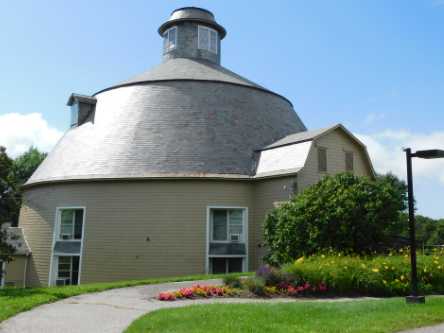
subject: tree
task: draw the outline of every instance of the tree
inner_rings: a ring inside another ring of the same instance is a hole
[[[14,250],[6,241],[7,235],[4,227],[5,223],[11,223],[17,225],[22,196],[22,186],[36,169],[46,156],[46,154],[39,152],[36,148],[32,147],[26,152],[13,161],[7,154],[5,148],[0,146],[0,261],[10,261],[12,255]]]
[[[12,253],[13,255],[13,249],[6,241],[7,236],[4,224],[11,221],[18,203],[15,193],[14,181],[12,169],[13,169],[13,160],[9,158],[4,147],[0,146],[0,261],[9,261]],[[0,277],[2,273],[0,270]]]
[[[366,253],[380,249],[390,244],[391,236],[398,233],[400,228],[400,215],[406,208],[406,184],[392,175],[379,176],[374,180],[364,177],[358,177],[348,173],[344,173],[333,176],[327,176],[319,182],[274,210],[265,219],[265,242],[269,249],[269,253],[264,260],[272,264],[280,264],[289,262],[302,255],[312,254],[318,251],[329,249],[357,253]]]

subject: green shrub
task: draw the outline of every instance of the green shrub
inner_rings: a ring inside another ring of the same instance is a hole
[[[401,252],[385,256],[363,257],[333,253],[314,255],[306,258],[302,257],[293,263],[284,265],[282,271],[314,284],[325,283],[330,292],[339,295],[359,295],[386,296],[407,295],[410,291],[410,259],[407,250],[400,250]],[[426,256],[418,255],[418,275],[421,291],[426,294],[433,293],[444,293],[444,256],[440,253]]]
[[[242,288],[242,282],[240,277],[231,275],[227,275],[223,277],[223,281],[225,285],[230,287],[239,289]]]
[[[253,277],[245,280],[245,285],[251,293],[252,293],[258,296],[265,296],[267,295],[265,286],[266,287],[264,279],[260,277]]]
[[[351,253],[369,254],[375,250],[380,251],[393,247],[392,235],[399,234],[400,213],[406,208],[406,185],[393,176],[379,177],[375,180],[346,173],[324,177],[321,181],[272,211],[265,220],[264,233],[264,239],[270,253],[264,258],[269,264],[278,265],[290,262],[303,255],[310,255],[330,248]]]

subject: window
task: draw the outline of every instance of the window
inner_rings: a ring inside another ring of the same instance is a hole
[[[177,42],[177,27],[173,27],[165,31],[164,36],[164,51],[165,53],[171,50],[176,48]]]
[[[71,105],[71,116],[70,125],[71,127],[75,127],[78,125],[79,109],[79,103],[77,102]]]
[[[218,33],[214,29],[208,28],[209,27],[199,25],[198,28],[198,48],[200,49],[209,51],[217,54],[218,37]]]
[[[353,152],[345,152],[345,167],[346,171],[351,172],[355,171],[354,170],[354,156]]]
[[[59,240],[82,240],[83,222],[83,209],[62,209],[60,212],[60,224]]]
[[[241,209],[211,209],[211,240],[217,242],[242,242],[244,238],[244,211]]]
[[[231,258],[211,258],[210,265],[210,272],[213,274],[223,274],[239,272],[243,272],[243,258],[240,258],[235,257]]]
[[[79,281],[79,256],[58,256],[58,270],[57,274],[56,285],[60,286],[67,285],[77,285]]]
[[[318,148],[318,168],[319,172],[327,172],[327,151],[325,148],[319,147]]]

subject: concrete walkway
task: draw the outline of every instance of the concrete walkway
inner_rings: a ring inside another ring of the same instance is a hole
[[[228,303],[290,302],[298,301],[302,299],[272,299],[268,300],[232,298],[185,300],[172,302],[162,302],[155,299],[159,292],[191,286],[195,284],[221,284],[222,280],[207,280],[203,281],[181,282],[142,286],[110,290],[98,293],[87,294],[73,297],[53,303],[40,306],[30,311],[21,313],[0,324],[0,333],[113,333],[121,333],[138,317],[149,312],[164,308],[181,307],[195,304]],[[441,325],[441,330],[412,331],[412,333],[427,333],[444,332]],[[351,299],[343,298],[324,300],[319,301],[346,301]]]
[[[444,324],[440,324],[438,325],[425,327],[407,331],[401,332],[402,333],[443,333],[444,331]]]

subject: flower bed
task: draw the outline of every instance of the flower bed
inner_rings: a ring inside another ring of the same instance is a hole
[[[182,288],[176,291],[170,291],[162,292],[158,295],[158,299],[162,301],[172,301],[180,299],[193,299],[198,298],[221,297],[231,297],[239,295],[239,291],[234,288],[227,286],[203,285],[198,284],[188,288]]]

